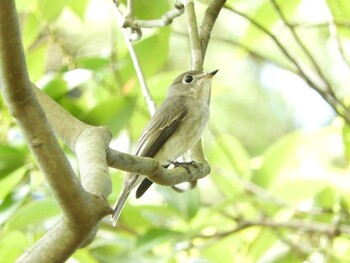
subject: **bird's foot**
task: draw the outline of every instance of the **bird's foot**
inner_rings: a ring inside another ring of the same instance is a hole
[[[185,169],[190,175],[191,173],[191,169],[190,167],[197,169],[198,172],[199,170],[199,168],[196,162],[193,161],[189,162],[179,162],[175,161],[170,163],[175,166],[174,167],[174,168],[181,167]]]

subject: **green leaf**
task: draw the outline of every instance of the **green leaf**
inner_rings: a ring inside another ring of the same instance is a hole
[[[158,19],[162,16],[164,12],[168,11],[170,8],[169,2],[168,1],[158,0],[154,0],[152,1],[152,5],[150,5],[148,0],[139,0],[134,2],[134,8],[135,16],[140,19]]]
[[[276,142],[271,145],[265,152],[261,157],[262,164],[259,170],[257,170],[251,180],[256,184],[263,187],[267,188],[273,183],[280,173],[280,172],[289,167],[294,167],[299,165],[294,158],[295,154],[298,150],[300,145],[306,144],[306,136],[300,132],[294,132],[284,136]]]
[[[13,189],[22,179],[26,173],[27,171],[27,169],[24,165],[5,177],[0,179],[0,183],[1,187],[0,192],[0,202],[2,202],[5,198]]]
[[[42,87],[43,91],[53,99],[56,100],[58,99],[67,93],[69,89],[68,88],[67,82],[63,79],[62,75],[57,75],[50,80]]]
[[[168,229],[162,228],[159,228],[155,229],[151,229],[148,231],[143,235],[139,237],[136,244],[137,246],[137,251],[140,252],[140,251],[145,252],[151,250],[155,247],[168,241],[173,241],[179,236],[180,232],[172,231]]]
[[[204,246],[204,248],[201,252],[201,255],[205,257],[205,259],[209,262],[221,263],[234,262],[242,262],[242,261],[238,252],[237,252],[239,244],[237,239],[234,234],[224,239],[219,239],[214,242],[212,242],[210,246]]]
[[[99,261],[91,255],[90,251],[85,249],[78,249],[72,256],[72,257],[75,261],[76,262],[93,263],[98,263]]]
[[[27,230],[34,227],[38,227],[43,229],[44,227],[43,221],[51,219],[55,216],[57,216],[61,213],[56,203],[52,200],[47,199],[45,200],[30,203],[24,207],[6,223],[5,228],[7,231],[16,230]]]
[[[136,97],[129,97],[123,96],[125,97],[117,96],[119,97],[114,97],[106,101],[102,102],[87,113],[87,114],[83,119],[83,121],[88,123],[92,125],[107,125],[111,131],[114,135],[118,133],[128,122],[130,117],[135,109],[136,103]]]
[[[0,144],[0,178],[2,178],[10,173],[16,169],[24,165],[27,153],[25,151],[6,145]]]
[[[26,17],[23,23],[22,30],[21,32],[24,50],[28,50],[33,43],[37,40],[41,31],[40,21],[37,16],[37,15],[29,13]]]
[[[28,245],[28,241],[27,240],[26,235],[19,231],[13,231],[6,233],[2,233],[0,240],[0,254],[1,262],[4,263],[10,263],[15,262],[18,258],[23,252]]]
[[[269,31],[272,32],[273,25],[277,22],[280,18],[275,9],[269,0],[265,0],[260,2],[260,7],[253,13],[248,15],[251,17],[262,26]],[[248,28],[242,41],[251,45],[257,47],[259,43],[263,36],[266,37],[268,36],[264,33],[254,25],[250,24]],[[277,3],[285,16],[286,16],[288,20],[295,11],[301,0],[289,0],[291,1],[278,0]]]
[[[168,54],[169,50],[169,42],[170,32],[169,28],[161,28],[159,33],[148,36],[149,37],[144,36],[141,41],[137,42],[135,45],[135,49],[140,62],[141,66],[146,77],[150,77],[157,73],[167,61],[167,57],[163,54]],[[123,79],[129,79],[133,77],[135,78],[135,70],[131,59],[129,54],[126,49],[125,52],[121,52],[120,57],[118,64],[120,68],[120,73]]]
[[[7,196],[0,205],[0,225],[4,224],[11,216],[17,212],[19,208],[26,200],[26,196],[28,195],[29,191],[29,186],[27,185],[22,185],[18,187],[17,187],[8,195]]]
[[[29,71],[29,75],[30,79],[34,82],[40,79],[44,73],[45,72],[45,68],[47,56],[48,47],[45,43],[39,47],[35,48],[35,49],[30,51],[26,58],[27,60],[27,66]]]
[[[84,21],[85,13],[86,10],[89,2],[87,1],[89,0],[78,0],[80,1],[73,0],[69,0],[69,4],[68,4],[70,9],[83,21]]]
[[[349,1],[345,0],[326,0],[326,2],[331,12],[333,17],[333,21],[341,22],[345,22],[349,20],[350,14],[350,5]],[[345,28],[340,26],[337,26],[337,33],[340,35],[345,37],[350,38],[350,32],[348,27]]]
[[[324,181],[320,181],[319,179],[315,180],[301,179],[295,179],[297,180],[286,181],[281,184],[274,184],[271,188],[269,192],[281,199],[295,205],[307,200],[313,200],[316,195],[323,190],[328,186],[328,182]]]
[[[85,58],[81,58],[77,59],[76,63],[81,67],[87,69],[94,70],[92,71],[97,71],[102,69],[109,65],[110,61],[110,59],[109,58],[101,57],[83,57]]]
[[[45,0],[39,0],[38,2],[38,6],[42,16],[47,22],[52,22],[58,18],[66,5],[66,1],[64,0],[57,1]]]
[[[210,146],[208,158],[212,164],[216,165],[230,169],[233,169],[237,175],[247,178],[251,177],[250,161],[250,157],[248,153],[244,147],[237,138],[231,135],[221,135],[215,138],[215,142]]]
[[[344,122],[342,129],[342,137],[344,148],[345,156],[348,164],[349,162],[350,164],[350,125]]]
[[[336,21],[345,21],[349,19],[350,15],[350,2],[346,0],[326,0],[326,2]]]
[[[29,12],[33,12],[37,11],[37,8],[39,0],[33,0],[29,1],[25,0],[16,0],[16,8],[18,12],[28,13]]]
[[[252,256],[254,260],[252,261],[257,262],[258,262],[261,257],[269,250],[274,243],[278,240],[275,233],[269,229],[266,229],[262,228],[260,232],[251,244],[248,253]]]
[[[187,221],[191,220],[197,213],[200,206],[199,193],[198,189],[197,188],[180,193],[176,192],[173,190],[169,188],[163,187],[158,187],[157,189],[162,195],[169,205],[178,212],[181,216],[183,218]]]

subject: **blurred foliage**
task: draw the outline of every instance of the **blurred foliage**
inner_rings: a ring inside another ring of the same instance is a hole
[[[154,187],[140,200],[131,199],[122,213],[119,227],[112,228],[107,218],[102,224],[95,240],[87,247],[76,252],[68,262],[162,262],[166,263],[185,262],[344,262],[350,258],[349,214],[350,198],[350,126],[334,114],[328,105],[296,75],[292,64],[268,35],[244,18],[229,10],[223,10],[218,20],[209,46],[205,64],[206,70],[221,69],[213,81],[210,123],[203,139],[206,155],[212,167],[211,175],[200,181],[196,189],[181,194],[164,187]],[[79,119],[94,125],[108,125],[114,137],[113,146],[119,150],[132,152],[136,140],[149,117],[129,54],[115,20],[113,1],[82,0],[76,1],[16,0],[30,78],[61,105]],[[60,212],[13,119],[0,97],[0,256],[2,263],[12,262],[60,219]],[[279,6],[313,55],[338,97],[349,105],[350,2],[346,0],[328,1],[295,0],[287,1],[278,0]],[[187,70],[190,64],[190,50],[186,29],[186,18],[182,16],[174,20],[170,27],[145,30],[142,40],[134,44],[152,94],[158,105],[164,97],[167,86],[178,73]],[[279,38],[281,42],[302,64],[306,72],[315,72],[310,60],[285,25],[269,0],[228,0],[227,5],[244,13]],[[143,19],[156,19],[173,6],[173,1],[143,1],[135,1],[135,15]],[[123,172],[111,170],[114,188],[109,202],[114,202],[120,190]],[[310,225],[316,227],[321,224],[325,229],[339,226],[340,233],[330,235],[320,231],[308,231]],[[196,2],[198,17],[202,17],[205,7],[204,3]],[[71,152],[66,151],[74,167],[75,160]]]

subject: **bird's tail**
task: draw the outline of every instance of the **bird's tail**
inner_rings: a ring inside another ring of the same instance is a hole
[[[116,226],[118,220],[122,210],[130,193],[130,191],[124,191],[127,189],[123,189],[116,202],[113,208],[113,212],[111,216],[111,219],[113,226]]]

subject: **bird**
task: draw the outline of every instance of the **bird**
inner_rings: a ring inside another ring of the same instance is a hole
[[[191,70],[183,73],[176,77],[168,88],[166,98],[157,109],[143,130],[137,144],[135,155],[153,158],[165,167],[170,164],[194,146],[200,139],[204,131],[209,118],[210,112],[209,108],[211,93],[211,80],[218,71],[217,69],[208,73],[200,70]],[[113,226],[116,226],[122,210],[131,191],[138,186],[136,193],[136,198],[140,198],[153,183],[147,178],[139,174],[127,173],[124,178],[122,188],[118,198],[113,208],[111,219]]]

